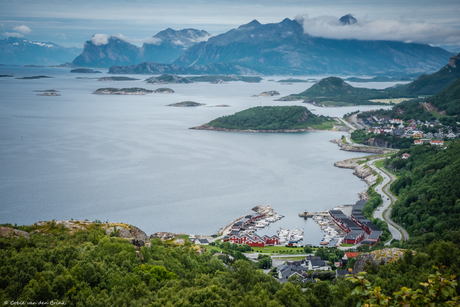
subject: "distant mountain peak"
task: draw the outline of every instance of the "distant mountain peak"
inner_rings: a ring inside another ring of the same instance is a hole
[[[458,55],[454,56],[452,56],[449,60],[449,61],[448,65],[454,68],[456,68],[458,63],[460,66],[460,52]]]
[[[248,23],[249,24],[242,25],[239,27],[238,28],[238,29],[242,29],[249,28],[247,29],[254,28],[262,25],[261,24],[261,23],[255,19],[254,20]]]
[[[343,16],[338,20],[340,21],[342,25],[349,25],[357,23],[357,19],[356,19],[350,14],[348,14]]]

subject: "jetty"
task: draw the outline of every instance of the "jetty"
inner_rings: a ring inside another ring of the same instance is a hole
[[[326,211],[327,212],[308,212],[306,209],[305,211],[298,214],[299,216],[305,218],[305,219],[310,217],[310,218],[314,216],[327,216],[330,214]]]

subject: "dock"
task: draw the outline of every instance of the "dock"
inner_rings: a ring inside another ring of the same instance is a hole
[[[328,216],[329,214],[329,212],[308,212],[306,209],[305,211],[298,214],[299,216],[305,218],[305,219],[310,217],[310,218],[316,215],[321,216]]]

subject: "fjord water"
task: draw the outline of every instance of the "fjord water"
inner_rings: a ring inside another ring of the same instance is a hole
[[[93,95],[92,91],[102,87],[142,87],[153,89],[165,86],[149,85],[142,81],[104,82],[97,81],[103,74],[71,74],[68,69],[0,67],[0,74],[11,74],[15,77],[45,75],[54,77],[48,79],[26,80],[0,78],[0,223],[31,224],[41,220],[82,219],[129,223],[139,227],[149,234],[159,231],[212,234],[235,219],[251,212],[255,205],[268,205],[286,217],[271,226],[272,235],[280,227],[305,227],[305,243],[318,244],[320,230],[311,220],[305,221],[296,215],[303,210],[320,211],[358,201],[358,193],[368,188],[364,182],[352,175],[352,171],[333,167],[335,161],[366,155],[342,151],[329,140],[342,136],[343,132],[320,132],[275,134],[255,133],[236,133],[192,130],[188,128],[206,123],[219,116],[228,115],[250,107],[264,105],[302,105],[302,102],[275,102],[272,97],[249,97],[264,91],[277,90],[283,96],[305,90],[311,83],[285,85],[265,79],[259,84],[236,82],[215,85],[204,83],[166,85],[174,90],[175,94],[150,94],[143,96]],[[315,108],[314,113],[332,116],[340,116],[356,109],[367,110],[375,107]],[[186,100],[196,101],[207,106],[191,108],[170,107],[166,105]],[[60,97],[37,96],[35,90],[59,90]],[[132,75],[144,80],[147,76]],[[226,104],[231,107],[214,107]]]

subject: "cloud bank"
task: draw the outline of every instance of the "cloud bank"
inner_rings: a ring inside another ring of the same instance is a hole
[[[303,25],[304,32],[312,36],[339,39],[378,40],[384,40],[420,43],[427,44],[460,44],[460,29],[435,25],[422,22],[415,22],[407,23],[402,21],[387,19],[359,20],[355,24],[343,25],[338,18],[331,16],[321,16],[309,19],[307,15],[296,16],[296,20]]]
[[[24,37],[25,34],[29,34],[33,31],[27,26],[23,25],[19,26],[15,26],[13,29],[14,32],[4,32],[3,35],[7,37],[13,37],[20,38]]]
[[[7,37],[12,37],[21,38],[25,36],[19,33],[13,32],[4,32],[3,35]]]
[[[104,45],[108,44],[108,40],[110,36],[106,34],[96,34],[92,36],[91,41],[93,44],[97,46]]]
[[[130,43],[136,43],[155,44],[159,44],[161,43],[161,39],[153,37],[149,37],[144,39],[136,39],[127,37],[122,34],[121,34],[114,36],[110,36],[106,34],[95,34],[91,39],[92,43],[97,46],[104,45],[108,44],[110,37],[114,37]]]
[[[24,35],[29,34],[32,32],[30,28],[29,27],[25,25],[20,25],[22,26],[15,26],[13,29],[13,31],[20,33]]]

